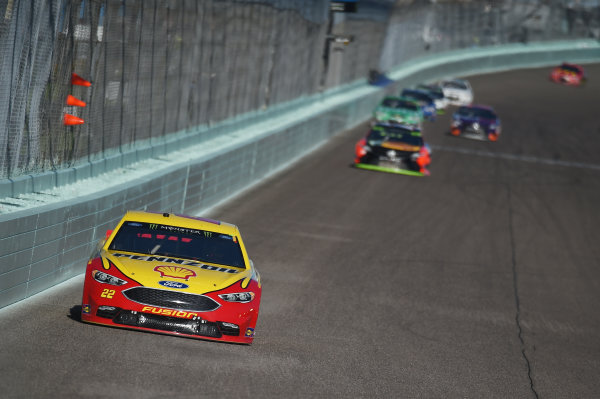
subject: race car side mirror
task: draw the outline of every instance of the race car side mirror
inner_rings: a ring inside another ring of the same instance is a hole
[[[107,230],[106,232],[105,239],[108,239],[112,233],[114,231],[112,230]]]

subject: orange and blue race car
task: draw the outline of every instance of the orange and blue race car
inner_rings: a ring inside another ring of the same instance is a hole
[[[431,162],[431,149],[424,141],[420,131],[416,127],[390,123],[380,122],[372,126],[365,138],[358,141],[355,147],[355,157],[354,166],[358,168],[400,174],[416,176],[425,176],[430,174],[426,168]]]
[[[549,78],[552,82],[568,85],[578,86],[585,82],[586,78],[584,70],[581,66],[574,64],[567,63],[563,63],[552,70]]]
[[[107,238],[101,241],[87,265],[83,290],[81,318],[83,322],[203,339],[245,344],[252,344],[258,316],[262,289],[259,274],[248,256],[239,231],[235,225],[214,220],[173,214],[132,211],[126,213],[114,230],[107,232]]]

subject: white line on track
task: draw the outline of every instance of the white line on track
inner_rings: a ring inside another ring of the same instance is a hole
[[[565,161],[541,158],[533,156],[512,154],[468,149],[457,147],[442,146],[436,145],[431,145],[432,150],[460,153],[470,155],[474,155],[493,158],[499,158],[527,162],[557,166],[574,167],[595,170],[600,170],[600,165],[596,164],[583,163],[579,162]]]

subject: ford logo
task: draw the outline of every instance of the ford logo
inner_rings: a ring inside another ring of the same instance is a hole
[[[188,285],[180,282],[170,281],[159,281],[158,283],[163,286],[168,288],[185,289],[189,287]]]

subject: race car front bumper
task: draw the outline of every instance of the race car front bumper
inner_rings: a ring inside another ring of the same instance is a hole
[[[195,313],[147,306],[142,306],[138,311],[136,306],[128,306],[122,303],[121,307],[105,305],[100,305],[91,300],[91,304],[86,303],[82,305],[82,321],[89,323],[182,336],[237,343],[252,343],[254,335],[254,328],[258,314],[254,310],[234,316],[227,314],[211,314],[209,320],[206,315],[196,315]],[[213,320],[213,318],[227,321]]]
[[[109,306],[99,306],[97,313],[98,317],[109,319],[115,324],[125,326],[147,328],[153,330],[191,335],[196,335],[204,337],[220,338],[224,335],[228,335],[239,336],[239,327],[236,326],[235,330],[226,328],[222,331],[219,327],[220,323],[210,322],[197,317],[190,319],[158,315],[149,313],[126,310]]]
[[[466,138],[483,141],[497,141],[499,134],[497,131],[488,131],[481,128],[477,129],[469,128],[471,127],[466,128],[452,127],[450,133],[454,136],[460,136]]]
[[[245,344],[252,344],[260,305],[260,288],[255,280],[251,280],[245,291],[254,293],[251,300],[243,302],[229,302],[221,297],[240,291],[240,282],[222,290],[203,294],[182,293],[177,291],[140,286],[132,281],[127,283],[125,288],[99,282],[92,277],[91,266],[87,268],[82,299],[81,321],[89,323],[194,338]],[[115,268],[109,272],[123,281],[127,276],[120,274]]]

